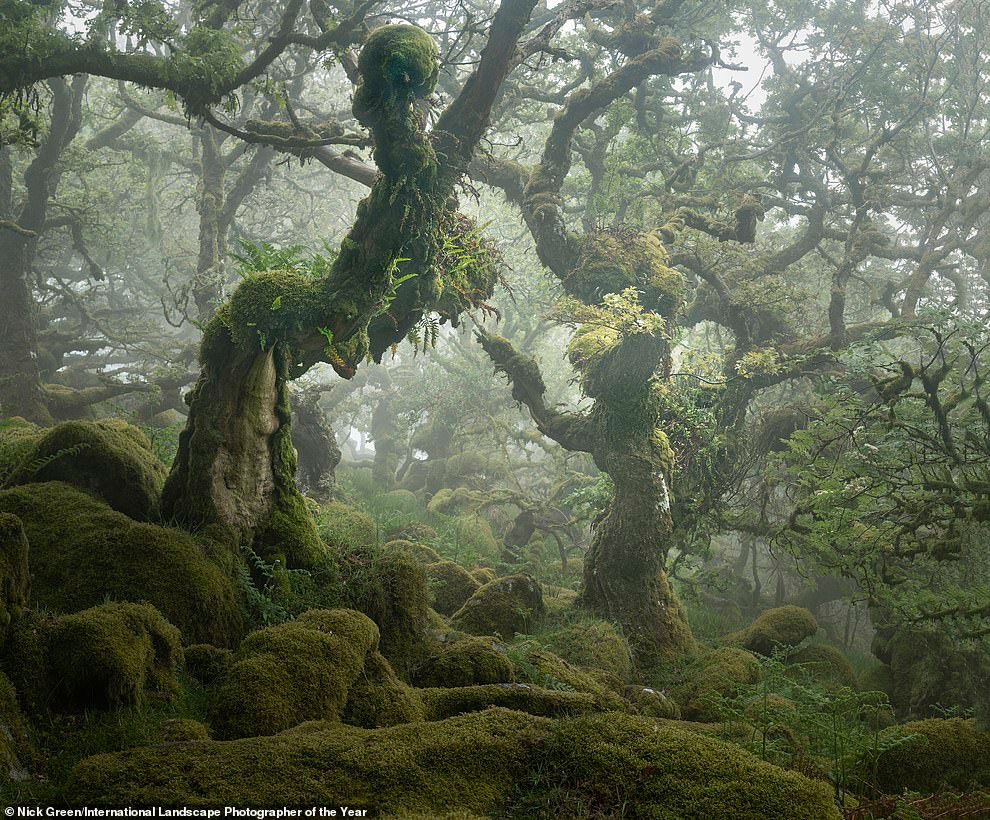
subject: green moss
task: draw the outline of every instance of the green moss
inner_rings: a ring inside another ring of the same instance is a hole
[[[474,514],[465,514],[456,516],[448,522],[445,531],[446,538],[457,545],[456,557],[460,556],[464,560],[477,560],[482,559],[497,560],[501,550],[498,542],[493,533],[490,522],[484,517]]]
[[[419,687],[460,687],[491,684],[510,683],[514,681],[514,668],[504,645],[492,638],[471,637],[442,643],[438,650],[413,671],[412,679]]]
[[[370,105],[397,89],[410,89],[417,97],[425,97],[433,91],[439,75],[439,58],[436,42],[420,27],[404,24],[382,26],[371,33],[360,53],[358,67],[361,74],[362,86],[359,91]]]
[[[548,643],[548,648],[565,660],[578,666],[607,672],[616,677],[624,683],[631,682],[633,675],[632,657],[628,643],[610,622],[598,620],[589,620],[584,622],[573,624],[553,634]]]
[[[377,541],[377,527],[373,519],[365,513],[340,502],[334,501],[322,505],[318,523],[320,535],[330,545],[339,548],[354,548],[370,546]]]
[[[497,635],[509,641],[517,633],[527,634],[544,616],[546,611],[539,583],[531,576],[520,574],[497,579],[481,587],[452,617],[452,624],[455,628],[474,635]]]
[[[790,605],[767,610],[760,614],[754,622],[744,629],[725,637],[726,641],[764,655],[770,655],[777,646],[789,647],[794,646],[817,632],[817,623],[810,611],[801,607]]]
[[[738,686],[757,683],[762,678],[759,662],[751,652],[735,647],[722,647],[699,657],[688,671],[688,679],[674,690],[674,698],[680,704],[683,716],[687,719],[698,721],[716,721],[720,719],[715,703],[716,698],[730,696]]]
[[[857,688],[857,678],[851,664],[839,649],[828,644],[811,644],[798,649],[787,656],[788,665],[820,684],[832,687],[842,687]]]
[[[148,601],[181,630],[185,639],[225,645],[236,643],[244,629],[240,598],[232,578],[212,558],[227,560],[226,552],[183,531],[136,522],[83,491],[60,482],[26,485],[0,492],[0,512],[14,513],[22,520],[30,546],[33,605],[61,612],[74,612],[107,600]]]
[[[422,504],[413,492],[406,489],[395,489],[382,495],[382,501],[386,503],[390,509],[396,510],[403,513],[410,514],[416,513],[422,509]]]
[[[663,692],[653,688],[638,686],[627,686],[622,693],[631,706],[634,713],[648,717],[673,720],[677,720],[681,717],[679,705]]]
[[[294,621],[250,633],[237,650],[235,661],[217,694],[213,724],[218,737],[231,738],[274,734],[307,720],[339,718],[347,702],[350,689],[363,669],[367,655],[378,647],[379,633],[374,623],[360,612],[340,610],[312,610],[301,615]]]
[[[27,724],[21,711],[13,684],[6,676],[0,673],[0,772],[6,780],[20,781],[28,779],[31,770],[36,764],[35,753],[30,741]]]
[[[184,648],[184,668],[189,675],[205,686],[213,686],[222,682],[233,663],[234,659],[233,653],[230,649],[217,647],[207,644],[194,644]]]
[[[747,820],[839,820],[829,786],[764,763],[740,749],[701,735],[669,728],[651,719],[621,715],[575,717],[556,721],[496,707],[435,722],[423,722],[373,730],[323,723],[306,724],[276,737],[160,746],[84,760],[75,770],[64,794],[69,805],[118,806],[334,805],[346,793],[349,805],[371,809],[376,815],[444,817],[461,812],[489,815],[502,809],[517,817],[603,816],[621,805],[627,817],[672,820],[730,817]]]
[[[432,596],[434,609],[444,615],[450,616],[460,609],[471,596],[482,586],[466,569],[451,561],[441,561],[425,567]]]
[[[160,517],[160,497],[166,474],[165,468],[153,451],[150,443],[142,431],[117,418],[95,421],[72,421],[63,423],[45,432],[37,441],[32,451],[8,479],[9,486],[31,482],[61,481],[92,491],[103,498],[112,508],[137,520],[154,521]]]
[[[390,530],[387,535],[388,540],[406,540],[415,543],[419,543],[435,541],[438,537],[437,531],[432,527],[421,522],[413,521]]]
[[[546,689],[530,684],[516,682],[451,688],[431,688],[420,690],[428,720],[439,720],[494,707],[501,707],[544,717],[558,717],[599,711],[600,707],[594,696],[587,693]]]
[[[990,733],[977,731],[972,720],[952,719],[935,719],[923,720],[892,727],[882,732],[878,743],[879,753],[868,753],[857,765],[857,772],[864,784],[875,785],[884,793],[895,794],[906,790],[929,793],[939,791],[946,786],[961,790],[970,789],[973,785],[990,786]]]
[[[11,622],[17,620],[22,614],[29,602],[31,580],[28,562],[29,545],[20,518],[9,513],[0,513],[0,644]]]
[[[444,560],[435,550],[426,545],[403,539],[395,539],[385,543],[382,550],[386,552],[399,551],[403,551],[413,556],[419,561],[427,565],[439,562]]]
[[[12,417],[3,420],[0,424],[0,481],[9,477],[20,467],[30,460],[38,442],[44,434],[44,430],[20,417]]]
[[[139,705],[148,692],[170,696],[176,689],[175,670],[183,659],[179,633],[155,608],[146,604],[108,603],[70,615],[63,616],[45,624],[44,639],[47,650],[47,664],[53,691],[48,703],[61,709],[68,707]]]
[[[470,571],[470,573],[475,580],[478,581],[479,585],[483,585],[495,580],[498,577],[493,569],[486,567],[481,567]]]
[[[210,736],[208,726],[196,720],[185,718],[178,718],[163,722],[162,728],[162,742],[172,743],[208,740]]]
[[[424,707],[419,693],[400,680],[386,659],[376,651],[372,651],[367,657],[362,671],[350,689],[348,702],[342,715],[343,722],[367,728],[379,728],[417,721],[424,719]]]
[[[527,681],[549,688],[578,691],[592,695],[599,709],[624,711],[628,708],[624,700],[592,674],[577,668],[548,650],[542,648],[535,642],[526,642],[513,647],[511,656],[514,662],[516,679]]]

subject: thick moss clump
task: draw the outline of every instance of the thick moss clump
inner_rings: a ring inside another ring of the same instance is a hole
[[[517,574],[498,579],[483,586],[453,615],[452,623],[455,628],[473,635],[496,635],[510,641],[517,633],[529,633],[537,622],[545,616],[546,609],[539,583],[529,575]]]
[[[173,719],[165,722],[162,726],[162,742],[169,743],[178,743],[194,741],[208,740],[210,736],[208,727],[201,722],[191,719]]]
[[[828,644],[813,644],[799,648],[787,656],[787,664],[796,672],[806,675],[812,680],[827,686],[857,688],[856,675],[849,660],[835,647]]]
[[[419,692],[400,680],[385,657],[373,650],[366,658],[363,670],[350,689],[348,701],[342,715],[343,722],[367,728],[379,728],[417,721],[424,719],[424,708]]]
[[[339,718],[347,703],[349,691],[364,668],[367,655],[378,647],[379,633],[374,623],[363,614],[350,610],[310,610],[293,621],[253,632],[246,637],[237,651],[235,660],[216,697],[214,727],[218,737],[232,738],[274,734],[308,720]]]
[[[497,576],[496,572],[492,569],[488,567],[480,567],[470,571],[470,573],[475,580],[478,581],[479,585],[483,585],[495,580],[496,580]]]
[[[387,540],[404,540],[416,543],[420,543],[433,541],[438,537],[438,533],[434,528],[420,522],[414,521],[388,531],[387,536]]]
[[[195,644],[186,647],[184,651],[184,669],[193,678],[205,686],[213,686],[222,682],[234,661],[233,653],[230,649],[217,647],[207,644]]]
[[[624,683],[631,682],[633,675],[632,655],[627,641],[610,622],[595,620],[571,625],[554,634],[547,645],[551,650],[565,660],[577,666],[605,672],[617,678]]]
[[[429,720],[440,720],[493,707],[503,707],[543,717],[558,717],[596,712],[601,709],[595,697],[587,693],[546,689],[527,683],[503,683],[453,688],[427,688],[419,691]]]
[[[727,642],[766,656],[771,655],[775,648],[795,646],[817,632],[817,623],[811,612],[801,607],[790,605],[767,610],[760,614],[754,622],[744,629],[727,636]]]
[[[419,27],[405,24],[383,26],[375,30],[369,37],[361,51],[358,66],[361,76],[361,84],[355,96],[354,105],[369,108],[381,105],[382,99],[394,93],[396,89],[410,90],[416,97],[425,97],[433,91],[439,75],[439,57],[436,43],[432,37]]]
[[[422,815],[435,818],[467,812],[485,816],[502,808],[517,817],[604,815],[622,805],[626,817],[689,820],[729,817],[745,820],[838,820],[830,786],[762,762],[743,750],[710,738],[661,725],[651,719],[620,715],[577,717],[557,721],[497,708],[442,720],[371,730],[326,723],[309,723],[275,737],[159,746],[90,758],[77,765],[64,792],[69,805],[259,806],[333,804],[346,794],[349,805],[370,809],[380,816]]]
[[[412,680],[419,687],[463,687],[490,684],[511,683],[514,679],[514,666],[508,656],[506,647],[493,638],[471,637],[442,644],[440,649],[414,670]]]
[[[0,642],[2,640],[10,623],[19,618],[29,601],[30,591],[30,575],[28,563],[28,542],[21,520],[15,515],[8,513],[0,513]]]
[[[466,569],[451,561],[442,561],[426,566],[426,572],[433,599],[433,608],[444,615],[450,616],[460,609],[475,592],[482,586]]]
[[[652,688],[639,686],[626,686],[623,694],[635,713],[648,717],[672,720],[679,720],[681,716],[680,709],[677,703],[661,691]]]
[[[10,486],[32,482],[61,481],[95,492],[114,509],[139,521],[157,521],[160,516],[160,498],[166,475],[165,467],[153,452],[149,441],[142,431],[117,418],[95,421],[71,421],[60,424],[43,434],[27,457],[8,479]]]
[[[367,514],[340,502],[332,501],[322,506],[318,521],[318,529],[321,537],[330,545],[339,548],[353,548],[366,547],[375,543],[377,539],[377,528],[375,522]]]
[[[179,633],[155,608],[147,604],[107,603],[74,614],[40,621],[34,626],[30,642],[16,642],[11,651],[10,664],[22,663],[11,671],[18,677],[32,680],[32,695],[43,697],[48,706],[60,710],[73,710],[91,707],[106,708],[141,704],[149,693],[169,697],[177,688],[175,672],[183,657]],[[23,656],[18,650],[22,647],[28,650]]]
[[[394,539],[384,544],[383,551],[388,552],[393,552],[403,551],[409,553],[421,562],[427,565],[437,563],[444,560],[436,551],[429,546],[404,539]]]
[[[83,491],[60,482],[25,485],[0,492],[0,512],[14,513],[22,520],[29,541],[33,605],[61,612],[75,612],[107,600],[148,601],[181,630],[185,639],[223,645],[235,644],[243,632],[243,616],[239,593],[233,580],[212,558],[228,560],[226,551],[208,542],[202,542],[181,530],[136,522]]]
[[[38,442],[44,434],[44,430],[36,425],[20,417],[5,418],[0,424],[0,481],[7,479],[30,460]]]
[[[516,679],[528,681],[537,685],[553,689],[571,690],[592,695],[601,710],[627,711],[627,705],[609,686],[604,684],[594,675],[573,666],[553,653],[541,647],[533,641],[517,645],[513,657]]]
[[[738,686],[758,683],[762,677],[759,662],[751,652],[735,647],[722,647],[700,657],[689,671],[686,682],[677,687],[673,694],[680,706],[685,719],[696,721],[716,721],[720,719],[717,707],[717,700],[732,694]]]
[[[922,720],[892,727],[882,732],[878,746],[883,751],[868,754],[858,764],[858,775],[866,785],[876,785],[882,793],[893,794],[909,791],[929,793],[948,787],[964,790],[974,786],[990,786],[990,733],[977,731],[973,721],[954,718]]]

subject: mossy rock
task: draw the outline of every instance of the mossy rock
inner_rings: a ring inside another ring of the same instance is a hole
[[[179,631],[149,604],[107,603],[70,615],[63,616],[45,623],[44,635],[51,692],[48,703],[59,708],[112,707],[141,704],[148,694],[171,696],[177,688],[175,673],[183,658]]]
[[[20,617],[29,602],[31,581],[28,560],[29,545],[21,520],[15,515],[8,513],[0,513],[0,643],[3,638],[10,623]]]
[[[377,527],[373,519],[365,513],[341,502],[332,501],[322,506],[318,522],[318,529],[321,537],[330,545],[341,549],[367,547],[374,544],[377,539]]]
[[[390,540],[404,540],[418,543],[435,541],[438,537],[437,531],[432,527],[421,522],[414,521],[392,529],[388,532],[387,537]]]
[[[676,701],[680,704],[682,713],[686,719],[696,721],[717,721],[721,718],[716,707],[717,698],[730,696],[740,685],[751,685],[759,682],[762,676],[759,661],[751,652],[735,647],[721,647],[698,658],[689,670],[687,680],[676,688],[673,693]]]
[[[162,742],[169,743],[174,743],[209,740],[210,736],[208,726],[196,720],[183,718],[167,720],[162,725]]]
[[[44,434],[44,429],[20,417],[10,417],[0,421],[0,480],[5,480],[30,461],[37,445]]]
[[[4,674],[0,672],[0,774],[8,781],[23,781],[29,779],[36,762],[36,755],[30,740],[27,723],[21,711],[16,692],[12,683]]]
[[[404,551],[410,554],[421,562],[427,565],[440,562],[444,560],[437,551],[427,545],[403,539],[394,539],[383,545],[383,550],[387,552],[400,551]]]
[[[420,687],[462,687],[491,684],[510,683],[514,681],[514,668],[504,645],[491,637],[470,637],[443,643],[437,651],[413,671],[413,682]]]
[[[391,509],[410,514],[420,511],[423,507],[420,501],[414,493],[408,490],[399,488],[385,493],[381,496],[382,501]]]
[[[820,684],[831,687],[845,687],[856,689],[858,684],[855,672],[850,662],[840,650],[830,644],[811,644],[799,648],[788,655],[786,661],[792,670]]]
[[[20,486],[0,492],[0,511],[16,514],[23,523],[30,547],[30,564],[32,579],[32,605],[60,612],[75,612],[108,600],[149,602],[182,631],[185,640],[234,645],[245,629],[240,594],[232,577],[232,565],[225,571],[219,562],[233,563],[224,546],[198,540],[183,530],[136,522],[86,492],[59,481]]]
[[[460,550],[460,555],[475,556],[479,559],[493,561],[497,559],[501,551],[499,544],[493,533],[490,522],[484,517],[472,514],[456,516],[448,522],[446,529],[447,537],[453,540],[458,546]]]
[[[631,652],[627,641],[612,624],[606,621],[595,620],[572,624],[553,634],[547,645],[553,652],[572,664],[582,667],[606,672],[614,676],[624,683],[629,683],[633,676],[633,665]]]
[[[974,721],[953,718],[916,721],[892,727],[881,732],[878,744],[880,753],[867,753],[857,764],[857,776],[867,786],[877,786],[882,793],[897,794],[906,791],[928,793],[938,792],[945,787],[961,790],[990,786],[990,733],[977,731]]]
[[[29,455],[8,479],[8,485],[53,481],[61,481],[94,492],[114,509],[138,521],[157,521],[160,517],[160,498],[166,475],[166,468],[153,452],[149,441],[141,430],[118,419],[106,419],[95,421],[71,421],[62,423],[43,433]]]
[[[217,647],[207,644],[194,644],[184,648],[184,668],[189,675],[204,686],[214,686],[219,684],[223,681],[234,661],[234,655],[230,649]]]
[[[433,599],[433,608],[444,615],[450,616],[460,609],[466,602],[482,585],[465,569],[452,561],[442,561],[426,566],[426,572]]]
[[[368,617],[354,610],[312,610],[299,616],[296,620],[250,633],[241,644],[216,698],[213,725],[218,738],[235,738],[274,734],[308,720],[338,720],[347,703],[350,690],[364,668],[367,656],[379,645],[379,630]]]
[[[480,567],[470,571],[470,573],[475,580],[481,585],[488,583],[497,579],[497,575],[495,571],[488,567]]]
[[[818,626],[813,614],[802,607],[788,605],[767,610],[760,614],[754,622],[744,629],[726,636],[726,642],[766,656],[771,655],[776,648],[796,646],[804,640],[817,632]]]
[[[596,712],[602,710],[595,696],[588,693],[546,689],[532,684],[516,682],[451,688],[429,688],[419,690],[429,720],[439,720],[494,707],[508,708],[532,715],[546,717],[559,717]]]
[[[474,635],[497,635],[509,641],[518,633],[528,634],[532,629],[547,613],[539,583],[529,575],[517,574],[492,581],[478,589],[452,617],[452,624],[455,628]]]
[[[626,687],[623,692],[623,696],[630,704],[634,713],[648,717],[672,720],[679,720],[681,716],[680,709],[677,703],[662,691],[648,687],[631,685]]]
[[[420,693],[399,680],[388,661],[378,651],[372,651],[367,657],[362,671],[350,689],[348,700],[342,716],[344,722],[366,728],[380,728],[422,720],[425,713]]]
[[[434,515],[440,514],[454,516],[475,513],[487,499],[483,493],[464,487],[456,488],[444,488],[435,493],[427,505],[427,511]]]
[[[260,737],[231,742],[172,744],[89,758],[76,766],[63,793],[68,806],[152,805],[201,807],[336,804],[346,793],[349,806],[369,809],[377,816],[445,816],[465,812],[486,816],[504,807],[513,817],[594,816],[622,804],[628,817],[691,820],[730,817],[740,820],[840,820],[830,786],[765,763],[741,749],[703,735],[670,728],[652,719],[625,715],[596,715],[553,720],[495,707],[435,722],[422,722],[372,730],[322,722],[305,724],[275,737]]]
[[[515,676],[517,680],[527,681],[551,689],[571,690],[592,695],[599,709],[604,710],[627,711],[628,707],[627,703],[613,691],[613,686],[603,682],[591,672],[577,668],[547,649],[543,648],[534,641],[515,645],[511,656],[515,665]]]

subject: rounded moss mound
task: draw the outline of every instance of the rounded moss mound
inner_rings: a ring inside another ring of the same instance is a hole
[[[28,563],[28,554],[29,546],[22,522],[17,516],[9,513],[0,513],[0,642],[2,640],[10,623],[20,617],[24,609],[28,605],[30,593],[30,575]]]
[[[142,431],[117,418],[95,421],[72,421],[63,423],[43,433],[30,453],[8,479],[8,484],[15,485],[32,482],[61,481],[92,491],[104,499],[114,509],[136,520],[154,521],[160,518],[160,498],[166,474],[165,467],[152,451],[150,443]]]
[[[366,658],[364,668],[349,692],[348,701],[342,715],[342,721],[365,728],[380,728],[422,720],[424,716],[423,704],[418,691],[399,680],[389,662],[378,651],[372,651]]]
[[[635,713],[643,716],[662,719],[679,720],[681,716],[680,709],[675,701],[668,697],[662,691],[647,687],[637,686],[626,686],[623,694]]]
[[[447,488],[440,489],[430,500],[427,506],[427,510],[434,515],[441,514],[454,516],[461,515],[470,515],[477,512],[485,500],[485,496],[479,492],[462,486],[455,489]]]
[[[222,682],[233,663],[233,653],[230,649],[220,648],[207,644],[195,644],[186,647],[184,651],[184,669],[193,678],[205,686],[213,686]]]
[[[433,598],[433,608],[440,613],[448,616],[452,615],[463,606],[468,599],[482,586],[466,569],[451,561],[442,561],[426,566],[426,572]]]
[[[403,551],[408,553],[424,564],[432,564],[445,560],[434,549],[424,544],[418,543],[403,539],[394,539],[384,544],[383,548],[384,552]]]
[[[493,638],[471,637],[444,643],[438,651],[413,671],[413,681],[418,687],[461,687],[490,684],[511,683],[514,679],[514,669],[505,647]]]
[[[718,699],[732,694],[738,686],[758,683],[762,677],[759,662],[751,652],[735,647],[722,647],[704,655],[695,662],[685,683],[676,688],[673,694],[680,706],[685,719],[697,721],[716,721],[720,719],[717,708]]]
[[[422,505],[414,493],[405,489],[397,489],[388,492],[382,495],[382,501],[387,505],[389,509],[410,514],[418,511],[422,509]]]
[[[801,607],[789,605],[767,610],[760,614],[754,622],[744,629],[732,634],[726,638],[727,642],[766,656],[771,655],[776,647],[794,647],[806,638],[815,634],[818,628],[816,620],[810,611]]]
[[[812,644],[800,648],[788,655],[787,663],[792,669],[816,682],[827,686],[857,688],[857,678],[851,664],[839,649],[828,644]]]
[[[554,634],[548,644],[550,649],[565,660],[578,666],[606,672],[625,683],[631,682],[633,674],[632,657],[628,643],[612,624],[606,621],[589,621],[571,625]]]
[[[495,580],[496,580],[497,576],[496,572],[492,569],[488,567],[480,567],[470,571],[470,573],[475,580],[478,581],[479,585],[483,585]]]
[[[558,717],[592,713],[602,710],[594,696],[584,692],[576,692],[547,689],[530,684],[519,682],[451,688],[431,688],[419,690],[428,720],[439,720],[496,707],[506,708],[542,717]]]
[[[147,692],[170,695],[176,690],[175,670],[183,658],[179,633],[155,608],[146,604],[108,603],[48,622],[44,626],[48,676],[51,682],[50,704],[62,707],[109,707],[141,704]]]
[[[433,91],[439,75],[439,58],[437,46],[433,38],[418,26],[403,24],[382,26],[371,33],[360,53],[358,65],[362,82],[356,95],[355,106],[359,106],[358,95],[361,107],[371,107],[377,105],[381,99],[397,90],[407,90],[419,97],[425,97]]]
[[[182,631],[185,640],[234,645],[243,632],[243,615],[239,595],[233,579],[211,558],[230,561],[225,549],[198,540],[185,531],[136,522],[83,491],[60,482],[24,485],[0,492],[0,512],[14,513],[22,520],[30,546],[33,605],[61,612],[75,612],[108,600],[149,602]]]
[[[250,633],[236,652],[235,660],[217,694],[213,724],[218,737],[233,738],[274,734],[308,720],[323,719],[338,720],[347,703],[349,691],[364,668],[367,655],[379,646],[378,627],[366,616],[353,610],[310,610],[293,621]]]
[[[206,740],[210,738],[208,727],[198,721],[191,719],[173,719],[164,722],[162,726],[162,742],[171,743]]]
[[[377,541],[377,526],[371,517],[357,509],[337,501],[332,501],[322,506],[318,521],[318,529],[321,537],[330,545],[339,548],[354,548],[370,546]]]
[[[456,629],[475,635],[497,635],[508,641],[518,633],[527,634],[547,613],[539,583],[529,575],[517,574],[498,579],[483,586],[453,615],[452,624]]]
[[[929,793],[948,787],[964,790],[975,786],[990,786],[990,733],[976,731],[974,721],[954,718],[922,720],[892,727],[883,731],[878,745],[883,751],[865,756],[857,766],[859,777],[867,785],[876,785],[883,793],[895,794],[907,791]]]
[[[421,722],[374,730],[324,723],[309,723],[275,737],[150,747],[85,759],[74,769],[64,793],[68,805],[256,806],[329,804],[346,794],[349,806],[369,809],[377,816],[418,814],[438,818],[465,811],[485,816],[499,811],[513,817],[564,816],[606,816],[622,805],[627,817],[690,820],[730,817],[740,820],[838,820],[830,786],[765,763],[741,749],[704,736],[658,725],[655,720],[619,714],[552,720],[497,707],[436,722]]]
[[[600,709],[622,711],[626,711],[628,707],[624,700],[614,692],[610,686],[603,683],[593,674],[573,666],[553,653],[539,646],[535,641],[516,644],[513,648],[512,658],[514,662],[516,679],[525,681],[550,689],[581,692],[592,695]]]
[[[437,531],[432,527],[423,523],[414,521],[392,529],[388,532],[387,537],[390,540],[404,540],[418,543],[435,541],[438,537]]]

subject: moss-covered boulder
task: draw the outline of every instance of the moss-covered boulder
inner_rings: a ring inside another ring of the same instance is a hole
[[[342,717],[344,722],[366,728],[381,728],[424,719],[424,707],[419,691],[413,689],[398,678],[386,658],[375,650],[367,655],[363,669],[351,687]]]
[[[427,510],[434,515],[441,514],[452,516],[464,515],[470,517],[479,510],[486,500],[486,496],[482,493],[465,487],[443,488],[433,495],[427,506]]]
[[[429,720],[440,720],[493,707],[507,708],[542,717],[558,717],[598,712],[601,708],[595,696],[588,693],[548,689],[527,683],[516,682],[451,688],[431,688],[418,690]]]
[[[771,655],[775,648],[796,646],[803,640],[817,633],[817,623],[812,613],[801,607],[788,605],[767,610],[760,614],[754,622],[747,627],[726,637],[726,642],[763,655]]]
[[[218,738],[234,738],[274,734],[308,720],[338,720],[346,705],[350,690],[365,667],[366,658],[379,644],[379,630],[367,616],[352,610],[312,610],[299,616],[296,620],[250,633],[241,644],[216,698],[213,724]]]
[[[6,480],[30,460],[38,442],[44,434],[44,429],[20,417],[10,417],[0,421],[0,481]]]
[[[280,735],[225,742],[173,744],[90,758],[77,765],[64,792],[68,805],[259,806],[334,804],[346,793],[350,806],[370,809],[377,816],[446,816],[466,812],[486,816],[501,808],[518,817],[603,815],[623,806],[626,817],[690,820],[730,817],[740,820],[838,820],[831,787],[763,762],[744,751],[717,740],[662,725],[651,719],[620,715],[587,716],[556,720],[495,708],[434,722],[422,722],[375,730],[312,722]]]
[[[160,518],[160,498],[167,470],[152,450],[149,440],[141,430],[119,419],[105,419],[96,421],[71,421],[60,424],[43,433],[30,452],[8,479],[8,485],[52,481],[62,481],[95,493],[105,500],[112,508],[136,520],[155,521]]]
[[[387,540],[406,540],[415,543],[431,542],[438,538],[438,532],[432,527],[421,522],[414,521],[393,528],[388,531],[386,537]]]
[[[627,641],[610,622],[598,620],[589,620],[570,625],[553,634],[547,645],[557,655],[574,665],[607,673],[624,683],[630,683],[633,675],[633,665],[631,652]]]
[[[243,612],[229,553],[223,546],[195,538],[185,531],[136,522],[84,491],[61,482],[45,482],[0,491],[0,510],[20,517],[30,545],[31,593],[33,606],[69,614],[109,600],[149,602],[182,631],[185,640],[233,645],[243,633]]]
[[[409,490],[400,488],[385,493],[381,496],[382,500],[390,509],[409,514],[419,511],[423,506],[415,494]]]
[[[799,648],[788,654],[786,661],[792,672],[829,687],[848,687],[854,689],[858,686],[855,672],[846,656],[837,648],[828,644],[811,644]]]
[[[73,614],[23,624],[5,652],[4,665],[19,689],[30,695],[29,702],[59,711],[70,711],[93,707],[102,708],[142,704],[149,695],[170,698],[177,688],[175,672],[183,657],[179,633],[155,608],[147,604],[115,603],[104,604]]]
[[[674,720],[680,720],[681,714],[678,704],[663,691],[649,687],[631,685],[624,688],[623,695],[630,705],[633,712],[640,715],[656,718]]]
[[[375,543],[377,539],[377,527],[373,519],[365,513],[341,502],[332,501],[322,506],[318,521],[318,532],[326,543],[338,548],[351,548],[366,547]]]
[[[932,793],[947,787],[963,790],[976,786],[990,787],[990,732],[977,732],[973,721],[954,718],[921,720],[891,727],[881,733],[877,746],[881,751],[868,753],[858,762],[857,775],[865,787],[877,786],[882,793],[895,794],[905,791]]]
[[[591,672],[577,668],[555,654],[544,648],[534,641],[530,641],[515,645],[512,657],[515,667],[516,680],[527,681],[550,689],[581,692],[592,695],[599,708],[605,710],[626,711],[628,707],[626,703],[613,689],[610,685]]]
[[[443,643],[435,652],[413,671],[412,681],[419,687],[461,687],[490,684],[511,683],[514,679],[514,666],[508,656],[506,647],[498,641],[489,637],[470,637]]]
[[[476,635],[497,635],[509,641],[518,633],[528,634],[547,612],[539,583],[529,575],[517,574],[492,581],[478,589],[452,617],[452,625],[459,630]]]
[[[497,575],[495,571],[488,567],[480,567],[470,571],[473,578],[481,585],[488,583],[497,579]]]
[[[383,549],[386,552],[394,552],[403,551],[409,553],[424,564],[431,564],[440,562],[444,560],[436,550],[424,544],[404,539],[394,539],[384,544]]]
[[[441,561],[427,566],[426,571],[433,599],[433,608],[442,614],[449,616],[457,612],[482,585],[465,569],[452,561]]]
[[[217,647],[207,644],[193,644],[184,648],[184,669],[193,678],[205,686],[215,686],[223,681],[234,661],[234,655],[230,649]]]
[[[739,686],[758,683],[762,677],[759,661],[752,653],[738,647],[723,647],[712,651],[698,658],[688,670],[686,680],[673,690],[674,699],[680,704],[682,714],[685,719],[696,721],[718,721],[721,717],[717,707],[718,699],[730,696]]]
[[[29,544],[20,519],[15,515],[8,513],[0,513],[0,640],[1,642],[11,621],[17,619],[28,604],[30,596],[30,575],[28,561]]]
[[[208,740],[210,736],[208,726],[196,720],[183,718],[167,720],[161,726],[161,741],[165,743],[181,743],[195,741]]]

